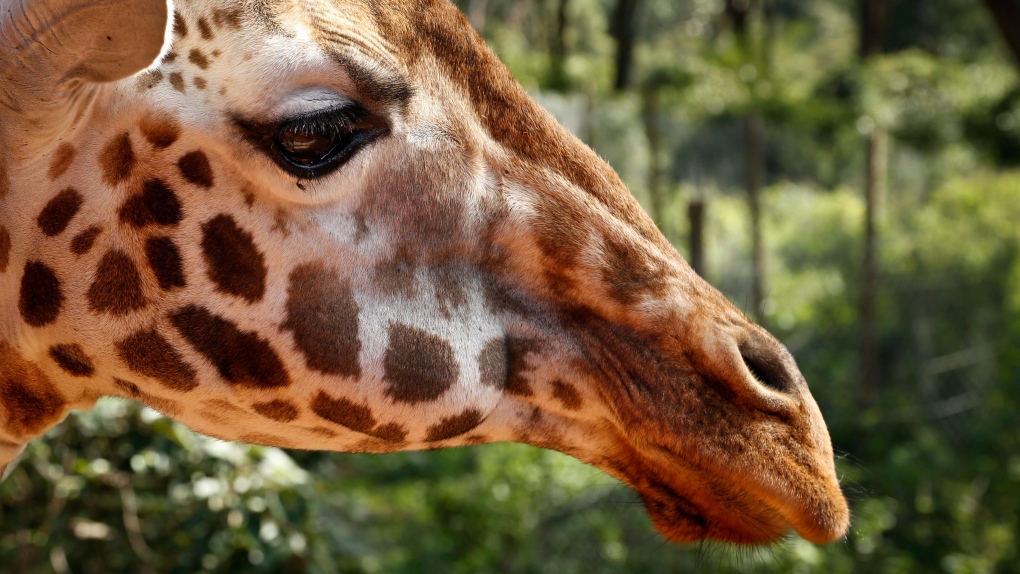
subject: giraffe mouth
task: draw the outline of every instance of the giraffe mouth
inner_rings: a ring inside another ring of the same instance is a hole
[[[673,542],[689,542],[712,539],[731,543],[753,545],[767,544],[780,540],[793,531],[808,540],[819,544],[831,542],[841,537],[846,529],[848,518],[845,508],[834,503],[830,492],[799,489],[792,485],[784,486],[764,478],[765,473],[727,470],[724,465],[717,462],[696,465],[667,448],[657,445],[652,448],[651,456],[645,457],[640,474],[628,473],[626,480],[640,495],[658,531]]]

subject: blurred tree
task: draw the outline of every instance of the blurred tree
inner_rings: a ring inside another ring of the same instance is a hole
[[[638,13],[640,5],[640,0],[617,0],[610,27],[610,31],[616,41],[616,73],[613,87],[617,90],[624,90],[630,87],[634,73],[634,50],[638,32]]]
[[[878,225],[879,213],[885,186],[887,150],[887,136],[879,118],[870,118],[865,123],[867,134],[866,154],[864,234],[864,248],[859,323],[860,327],[859,344],[860,385],[859,398],[861,406],[870,406],[874,398],[874,390],[879,381],[878,357],[879,349],[875,310],[876,301],[879,285]],[[863,64],[867,65],[870,60],[882,52],[888,16],[886,0],[860,0],[860,30],[859,53]]]
[[[1015,59],[1018,66],[1020,66],[1020,0],[984,0],[985,4],[993,15],[996,23],[1000,30]]]
[[[746,187],[750,217],[752,258],[751,301],[750,306],[760,321],[764,321],[764,313],[766,269],[766,255],[762,227],[762,193],[765,183],[765,165],[763,145],[763,122],[752,87],[751,104],[743,119],[746,166]],[[765,59],[763,52],[768,46],[768,40],[755,43],[750,30],[750,17],[758,2],[754,0],[726,0],[725,15],[734,32],[742,54],[742,71],[750,84],[762,71],[761,67]]]

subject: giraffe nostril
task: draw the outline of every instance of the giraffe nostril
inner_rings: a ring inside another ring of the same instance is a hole
[[[740,352],[743,362],[752,375],[760,384],[774,391],[786,394],[793,394],[795,385],[794,379],[781,354],[767,349],[763,349],[748,345],[741,345]]]

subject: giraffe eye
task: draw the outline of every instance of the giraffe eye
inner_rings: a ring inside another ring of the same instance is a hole
[[[309,133],[292,129],[284,129],[277,136],[276,141],[282,155],[291,163],[304,168],[310,168],[324,163],[341,143],[346,139],[348,134],[342,134],[335,131],[320,133]]]
[[[322,111],[292,119],[279,127],[273,139],[273,146],[280,161],[281,166],[297,176],[310,179],[324,176],[338,169],[352,158],[364,146],[385,132],[385,124],[372,116],[365,110],[357,106],[346,106],[341,108]]]

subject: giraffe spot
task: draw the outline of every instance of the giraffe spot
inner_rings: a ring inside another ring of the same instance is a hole
[[[102,150],[99,157],[99,161],[103,174],[104,181],[110,185],[121,183],[131,175],[136,160],[129,134],[125,132],[110,140]]]
[[[70,249],[73,254],[80,256],[89,252],[92,248],[95,241],[102,232],[102,228],[96,226],[92,226],[76,235],[72,240],[70,245]]]
[[[189,391],[198,386],[196,370],[186,362],[178,351],[161,335],[154,329],[136,333],[115,344],[119,357],[132,372],[151,378],[167,388],[177,391]]]
[[[552,382],[553,392],[553,397],[557,399],[565,408],[572,411],[576,411],[580,409],[583,403],[581,396],[574,386],[560,380],[555,380]]]
[[[416,290],[416,280],[414,264],[408,259],[398,257],[392,259],[384,260],[377,263],[373,273],[373,279],[377,287],[385,293],[391,296],[402,296],[408,298],[413,298]]]
[[[6,227],[0,225],[0,273],[5,273],[8,267],[10,259],[10,253],[12,246],[11,237],[9,232]]]
[[[275,400],[267,403],[255,403],[252,407],[256,412],[265,417],[276,421],[286,423],[295,420],[299,415],[299,411],[297,407],[288,402],[280,400]]]
[[[507,382],[507,358],[508,352],[506,339],[502,337],[497,337],[486,343],[479,355],[478,360],[481,378],[481,382],[485,385],[496,388],[503,388]]]
[[[139,74],[136,83],[136,90],[141,92],[142,91],[149,90],[157,86],[164,78],[163,73],[157,69],[153,69]],[[168,60],[172,54],[172,52],[166,55],[161,63],[169,63]]]
[[[204,70],[208,68],[209,64],[209,60],[200,50],[196,49],[192,49],[189,53],[189,61],[193,64]]]
[[[508,376],[505,390],[510,394],[529,398],[533,393],[527,375],[531,368],[528,363],[528,357],[539,352],[539,346],[535,340],[516,337],[508,337],[507,342],[507,352],[508,362],[507,366]]]
[[[313,400],[311,407],[314,413],[324,419],[360,433],[395,442],[402,442],[406,437],[406,430],[393,423],[376,428],[376,421],[370,409],[365,406],[358,405],[345,398],[333,398],[321,390]]]
[[[390,384],[385,392],[387,396],[404,403],[413,404],[436,400],[456,382],[459,372],[453,348],[449,342],[438,336],[421,329],[396,322],[389,330],[389,343],[384,356],[384,378]]]
[[[160,64],[171,64],[176,61],[178,54],[173,50],[169,50],[166,54]]]
[[[170,146],[178,140],[181,130],[179,124],[172,118],[166,115],[146,115],[141,121],[139,125],[140,131],[145,139],[156,149],[164,149]]]
[[[261,300],[264,294],[267,271],[264,258],[255,245],[252,234],[240,228],[232,217],[225,214],[221,214],[202,225],[203,236],[202,241],[203,256],[207,265],[209,277],[221,292],[240,297],[251,303]]]
[[[76,153],[75,148],[70,144],[65,142],[59,145],[51,160],[48,172],[48,176],[50,180],[55,180],[64,174],[70,167],[73,163]]]
[[[123,222],[137,228],[142,228],[151,224],[167,226],[176,226],[183,218],[181,204],[175,193],[160,179],[148,179],[143,183],[142,191],[129,198],[122,206],[119,211],[119,218]]]
[[[472,435],[467,437],[462,441],[466,445],[473,446],[477,446],[485,444],[491,441],[487,436],[483,435]]]
[[[175,11],[173,19],[173,30],[174,34],[182,38],[187,36],[188,32],[188,27],[185,20],[179,13]]]
[[[312,433],[328,438],[335,438],[339,434],[325,427],[317,426],[307,430]]]
[[[295,345],[304,356],[308,367],[324,374],[345,376],[357,378],[362,374],[358,358],[361,348],[359,337],[359,308],[355,300],[353,291],[348,281],[341,282],[336,272],[327,271],[320,265],[301,265],[291,272],[286,308],[287,316],[282,328],[292,331]]]
[[[26,436],[37,434],[52,422],[58,418],[64,406],[64,402],[53,386],[43,377],[42,373],[36,373],[34,382],[10,374],[4,373],[0,387],[0,398],[7,411],[7,427],[16,436]]]
[[[114,381],[116,387],[128,397],[134,399],[159,412],[172,418],[176,418],[181,410],[180,405],[178,402],[160,397],[144,392],[135,384],[115,378]]]
[[[183,76],[180,72],[174,72],[169,74],[168,78],[169,82],[173,88],[182,94],[186,92],[185,88],[185,84]]]
[[[213,24],[218,27],[227,26],[234,29],[241,29],[241,11],[235,8],[227,10],[218,8],[213,9]]]
[[[427,432],[426,442],[434,442],[449,439],[463,434],[473,429],[479,425],[483,418],[481,412],[475,409],[470,409],[461,414],[445,418],[439,423],[430,427]]]
[[[129,256],[120,250],[110,250],[102,258],[97,269],[94,280],[86,294],[91,309],[96,312],[121,316],[144,308],[147,304],[142,288],[141,278],[137,268]]]
[[[210,40],[214,38],[213,32],[208,23],[204,17],[201,17],[197,22],[202,39],[206,40]]]
[[[207,85],[207,81],[202,77],[196,76],[193,80],[194,85],[197,89],[202,90],[206,89]]]
[[[176,288],[186,287],[182,258],[176,244],[167,236],[150,237],[146,242],[145,251],[149,265],[155,274],[160,287],[164,291],[170,291]]]
[[[375,428],[371,433],[372,436],[391,442],[403,442],[406,438],[407,434],[407,430],[397,423],[389,423]]]
[[[66,372],[76,377],[93,377],[95,370],[93,362],[79,345],[75,344],[61,344],[52,346],[49,350],[49,354],[54,361]]]
[[[205,153],[201,151],[192,151],[181,157],[177,163],[178,168],[184,179],[193,184],[201,187],[208,188],[212,187],[214,182],[213,173],[209,160]]]
[[[35,327],[42,327],[56,320],[60,312],[64,299],[59,280],[53,270],[43,263],[36,261],[28,261],[25,266],[21,284],[19,303],[19,310],[24,321],[29,325]]]
[[[51,237],[58,235],[65,230],[84,203],[84,197],[71,187],[60,192],[48,202],[37,218],[37,224],[45,235]]]
[[[268,342],[260,338],[256,333],[240,331],[232,322],[215,315],[203,308],[191,305],[171,314],[171,322],[186,340],[215,366],[222,378],[232,385],[260,389],[287,387],[290,383],[289,376],[278,356]]]
[[[38,366],[27,361],[8,343],[0,341],[0,403],[7,411],[5,426],[15,437],[28,437],[36,435],[58,419],[63,412],[66,402],[59,392]]]

